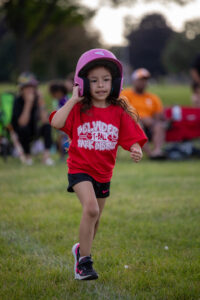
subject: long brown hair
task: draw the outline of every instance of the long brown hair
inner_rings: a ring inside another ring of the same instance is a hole
[[[112,62],[110,61],[102,60],[98,60],[100,61],[95,61],[91,64],[85,68],[80,71],[80,77],[87,77],[89,72],[90,71],[95,68],[100,66],[105,68],[111,73],[112,79],[120,77],[120,73],[117,66]],[[128,104],[128,100],[121,97],[118,98],[111,95],[109,95],[106,100],[107,103],[113,105],[122,107],[132,118],[135,122],[139,122],[139,116],[137,112],[133,107]],[[86,112],[92,107],[92,99],[90,94],[87,94],[81,102],[82,103],[81,112],[85,113]]]
[[[131,106],[130,106],[126,100],[120,97],[121,98],[117,98],[110,96],[106,99],[107,104],[108,103],[113,105],[122,107],[124,110],[125,111],[131,116],[134,121],[138,123],[139,119],[139,116],[136,110]],[[82,103],[81,112],[85,113],[86,112],[92,107],[92,100],[90,96],[85,96],[83,100],[80,102]]]

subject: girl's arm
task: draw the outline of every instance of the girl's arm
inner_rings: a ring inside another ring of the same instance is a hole
[[[67,118],[70,112],[76,103],[80,102],[84,97],[80,97],[79,94],[79,86],[74,86],[73,89],[73,91],[71,99],[68,100],[65,105],[58,110],[53,117],[51,121],[51,125],[57,129],[58,129],[62,128],[65,124]]]

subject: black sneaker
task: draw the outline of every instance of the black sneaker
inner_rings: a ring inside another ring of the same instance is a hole
[[[76,279],[81,280],[93,280],[98,279],[98,275],[94,269],[93,270],[92,264],[93,266],[93,260],[92,262],[91,256],[86,256],[79,261],[77,269],[78,273],[77,271]]]
[[[75,261],[74,265],[74,269],[75,279],[80,280],[93,280],[98,278],[98,276],[96,272],[92,267],[93,262],[90,255],[85,257],[79,262],[80,254],[80,245],[81,244],[77,243],[73,246],[72,251]]]

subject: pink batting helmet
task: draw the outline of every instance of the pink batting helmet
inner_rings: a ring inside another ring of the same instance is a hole
[[[114,73],[115,75],[112,74],[112,86],[111,95],[117,97],[119,97],[120,93],[122,89],[123,81],[123,71],[121,62],[117,59],[113,53],[105,49],[92,49],[82,54],[78,61],[76,68],[74,80],[74,83],[79,85],[80,89],[80,96],[83,96],[89,93],[89,82],[87,78],[87,73],[90,69],[94,67],[94,62],[99,62],[100,64],[104,62],[104,61],[109,62],[110,62],[110,66],[113,70],[114,67]]]

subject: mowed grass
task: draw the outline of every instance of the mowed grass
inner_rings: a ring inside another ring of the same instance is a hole
[[[22,166],[17,160],[10,158],[6,164],[0,158],[0,300],[30,300],[99,299],[130,299],[143,300],[200,299],[200,204],[199,199],[200,191],[199,180],[200,176],[199,161],[172,162],[156,163],[145,159],[139,164],[133,164],[129,158],[129,154],[120,149],[111,187],[111,195],[107,201],[97,236],[94,243],[92,252],[95,264],[95,268],[99,274],[99,281],[89,282],[75,282],[73,272],[73,258],[71,252],[71,248],[78,238],[78,231],[81,214],[81,207],[75,195],[66,192],[67,180],[67,172],[65,164],[58,163],[54,166],[49,168],[42,165],[37,157],[32,167]],[[191,94],[189,86],[153,85],[149,89],[160,96],[165,106],[177,104],[189,106]],[[49,110],[51,110],[51,100],[47,91],[47,85],[43,85],[42,90]],[[16,87],[9,85],[0,85],[0,92],[7,90],[15,91]]]
[[[129,154],[120,149],[111,187],[111,195],[107,200],[98,233],[94,242],[92,252],[95,264],[94,265],[99,274],[99,280],[88,282],[78,282],[74,280],[73,267],[73,258],[71,252],[71,248],[78,238],[78,231],[81,214],[81,207],[75,195],[66,192],[67,181],[66,168],[65,164],[58,163],[52,167],[44,167],[37,158],[33,167],[22,166],[18,161],[10,158],[7,163],[0,162],[0,197],[1,201],[0,220],[0,300],[29,300],[100,299],[114,300],[119,299],[158,299],[162,300],[169,299],[200,299],[200,223],[199,180],[200,174],[199,161],[171,162],[158,163],[149,161],[145,159],[139,164],[133,164],[129,158]]]

